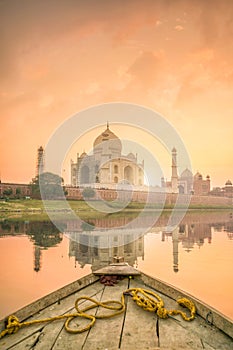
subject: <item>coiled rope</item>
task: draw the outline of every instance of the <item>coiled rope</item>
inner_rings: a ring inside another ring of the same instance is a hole
[[[66,319],[65,326],[66,331],[70,333],[81,333],[90,329],[95,323],[96,319],[101,319],[113,317],[122,313],[125,311],[125,295],[130,295],[137,304],[139,306],[143,308],[144,310],[154,312],[161,318],[167,318],[172,315],[176,315],[180,314],[184,320],[189,321],[193,320],[195,316],[196,310],[194,303],[190,300],[185,298],[178,299],[177,302],[181,305],[189,309],[190,313],[189,317],[183,312],[179,310],[168,310],[164,308],[164,303],[161,297],[152,291],[140,288],[131,288],[123,292],[121,296],[121,301],[110,300],[108,301],[100,302],[92,298],[85,296],[80,297],[75,300],[75,305],[76,312],[42,319],[22,322],[14,315],[9,316],[7,324],[4,330],[0,334],[0,339],[4,337],[7,334],[12,334],[17,332],[20,328],[31,325],[49,322],[61,319]],[[71,328],[69,325],[72,320],[77,317],[85,318],[90,320],[89,324],[81,328]],[[97,307],[101,307],[113,311],[112,313],[104,315],[90,315],[85,312]],[[79,305],[80,301],[90,301],[92,304],[80,310]]]
[[[193,302],[186,298],[181,298],[177,300],[178,304],[185,307],[189,309],[190,313],[189,318],[184,311],[178,310],[168,310],[164,307],[164,303],[161,297],[157,294],[151,291],[140,288],[133,288],[125,291],[130,294],[137,305],[143,308],[144,310],[154,312],[161,318],[165,319],[173,315],[181,315],[185,321],[190,321],[194,319],[196,312],[196,308]]]

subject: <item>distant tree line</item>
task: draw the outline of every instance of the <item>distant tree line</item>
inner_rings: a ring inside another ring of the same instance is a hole
[[[4,190],[2,194],[2,198],[7,199],[12,198],[19,199],[23,197],[22,192],[20,187],[16,188],[15,194],[13,193],[13,189],[10,187],[8,187],[8,188]]]
[[[54,174],[50,172],[45,172],[35,177],[29,185],[27,185],[31,187],[31,198],[36,199],[61,199],[67,194],[64,190],[63,186],[64,182],[62,178],[58,175]],[[13,199],[18,199],[25,198],[25,194],[20,187],[15,188],[9,187],[3,190],[1,198],[6,200]]]

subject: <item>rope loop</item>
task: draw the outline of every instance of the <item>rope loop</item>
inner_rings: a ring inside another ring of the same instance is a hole
[[[16,333],[21,327],[48,322],[61,319],[66,319],[65,326],[66,331],[70,333],[81,333],[90,329],[95,323],[97,319],[101,319],[113,317],[124,312],[126,308],[125,303],[125,296],[130,295],[137,305],[147,311],[154,312],[161,318],[165,319],[173,315],[181,315],[185,321],[192,321],[195,317],[196,309],[194,303],[190,300],[186,298],[177,299],[178,304],[189,309],[190,313],[189,317],[181,310],[168,310],[164,307],[164,303],[161,297],[152,291],[140,288],[131,288],[123,292],[121,296],[121,301],[111,300],[101,302],[87,296],[83,296],[76,299],[75,304],[76,312],[69,314],[65,314],[37,320],[33,320],[24,322],[20,322],[18,318],[14,315],[8,316],[8,322],[5,329],[0,334],[0,339],[6,335]],[[90,320],[89,323],[81,328],[71,328],[69,323],[77,317],[84,318]],[[89,310],[96,308],[99,307],[113,311],[103,314],[92,315],[85,313]],[[81,301],[90,301],[89,305],[82,309],[81,309],[79,305]]]
[[[73,334],[80,333],[84,332],[90,329],[94,324],[96,320],[96,317],[94,316],[83,313],[81,313],[74,316],[68,317],[65,323],[65,327],[66,331]],[[92,320],[91,321],[88,325],[80,329],[75,329],[70,327],[69,324],[75,317],[82,317],[88,319]]]

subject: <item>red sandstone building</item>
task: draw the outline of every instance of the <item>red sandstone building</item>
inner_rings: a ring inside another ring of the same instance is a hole
[[[205,195],[209,195],[210,191],[210,176],[208,175],[207,174],[206,179],[203,179],[202,175],[198,172],[194,175],[193,184],[193,191],[195,195],[201,195],[201,196]]]

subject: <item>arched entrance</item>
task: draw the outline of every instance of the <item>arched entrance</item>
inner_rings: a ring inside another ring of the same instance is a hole
[[[184,192],[184,187],[181,185],[179,185],[178,188],[180,194],[184,194],[185,190]]]
[[[124,180],[129,182],[129,183],[133,184],[133,170],[130,166],[126,166],[124,169]]]
[[[89,175],[90,172],[88,166],[84,165],[81,169],[80,183],[82,184],[89,183],[90,181],[89,177],[90,173]]]

